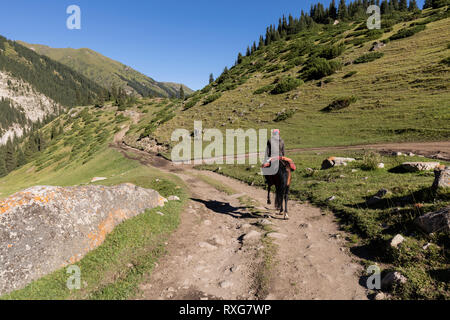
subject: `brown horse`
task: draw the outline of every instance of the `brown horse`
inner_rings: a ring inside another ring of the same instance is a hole
[[[272,175],[265,175],[266,183],[268,187],[268,197],[267,204],[271,204],[270,195],[272,186],[275,185],[276,189],[275,208],[280,211],[280,215],[284,212],[284,219],[286,220],[288,217],[288,198],[291,180],[292,175],[292,171],[289,163],[283,160],[272,160],[271,166],[278,165],[278,170],[276,174]],[[284,202],[284,211],[283,208],[283,200]]]

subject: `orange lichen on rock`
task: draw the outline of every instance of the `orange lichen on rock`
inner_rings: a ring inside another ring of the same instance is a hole
[[[124,220],[128,218],[127,214],[123,210],[119,209],[110,213],[106,219],[101,222],[98,226],[96,231],[89,234],[88,237],[90,239],[89,246],[89,250],[92,250],[101,245],[105,240],[107,235],[112,232],[115,226]]]

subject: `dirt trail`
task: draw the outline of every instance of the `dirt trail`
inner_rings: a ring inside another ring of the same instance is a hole
[[[154,166],[177,175],[189,186],[191,197],[188,206],[181,215],[181,223],[179,228],[171,237],[167,245],[167,253],[140,287],[142,294],[136,299],[256,299],[260,298],[277,299],[367,299],[366,291],[359,283],[360,266],[348,252],[332,215],[323,213],[320,209],[293,201],[290,202],[290,221],[280,220],[270,208],[262,206],[266,201],[266,194],[264,190],[252,187],[238,181],[210,172],[200,172],[186,166],[176,166],[165,160],[134,149],[122,146],[121,149],[126,156],[134,158],[145,164]],[[258,274],[262,262],[265,243],[258,236],[264,237],[266,232],[256,224],[264,217],[251,215],[254,209],[248,207],[249,198],[254,202],[253,206],[271,218],[263,220],[270,221],[273,232],[267,235],[276,245],[276,253],[271,258],[276,262],[271,270],[267,270],[271,280],[266,286],[263,297],[257,287],[261,285]],[[219,191],[211,185],[211,180],[236,192],[232,195]],[[244,235],[256,235],[253,239],[247,239]]]

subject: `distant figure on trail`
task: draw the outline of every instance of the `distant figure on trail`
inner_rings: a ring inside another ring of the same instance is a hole
[[[285,155],[285,145],[283,140],[280,135],[280,130],[275,128],[272,132],[272,138],[268,140],[267,145],[265,157],[266,162],[267,161],[271,158],[280,157],[284,157]],[[278,155],[277,152],[277,146],[278,148]]]

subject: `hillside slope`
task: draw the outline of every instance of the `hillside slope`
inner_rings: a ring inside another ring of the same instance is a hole
[[[22,136],[24,130],[30,130],[33,123],[44,122],[48,118],[60,114],[64,109],[77,105],[83,105],[94,102],[99,95],[103,95],[106,91],[101,86],[79,74],[68,67],[39,54],[15,42],[0,36],[0,113],[1,117],[0,124],[0,145],[5,143],[10,139]]]
[[[99,84],[105,85],[109,88],[114,85],[118,87],[125,87],[129,93],[134,93],[143,96],[151,95],[165,97],[178,97],[181,84],[171,83],[158,82],[119,62],[104,56],[99,53],[87,48],[76,49],[68,48],[52,48],[48,46],[36,44],[30,44],[20,41],[18,42],[40,54],[45,55],[70,67]],[[183,84],[184,94],[191,94],[193,91]]]
[[[313,24],[310,28],[259,47],[248,56],[241,56],[239,63],[222,74],[215,82],[194,94],[175,117],[157,128],[151,136],[160,142],[169,145],[172,132],[176,128],[186,128],[193,132],[193,119],[203,121],[203,128],[280,128],[288,149],[294,148],[361,144],[383,142],[447,140],[450,136],[450,80],[450,68],[448,64],[450,35],[449,29],[450,21],[448,7],[439,9],[405,13],[399,16],[383,16],[384,25],[382,30],[368,30],[365,21],[341,22],[336,25]],[[381,48],[372,50],[375,41]]]

